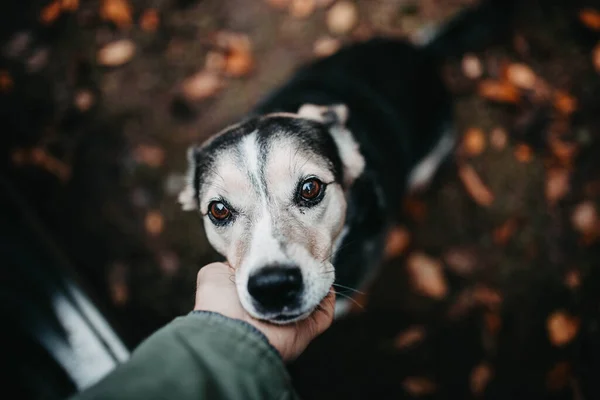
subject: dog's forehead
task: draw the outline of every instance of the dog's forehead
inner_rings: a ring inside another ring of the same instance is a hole
[[[231,183],[242,190],[250,189],[248,179],[250,165],[258,166],[261,174],[266,175],[280,167],[288,171],[293,167],[297,169],[301,166],[305,169],[312,164],[329,171],[335,181],[341,178],[341,164],[335,143],[323,125],[314,121],[280,115],[276,115],[250,120],[227,129],[220,133],[203,145],[192,161],[195,166],[195,187],[198,197],[206,193],[208,187],[217,187],[217,179],[228,185]],[[301,160],[306,160],[304,166]]]

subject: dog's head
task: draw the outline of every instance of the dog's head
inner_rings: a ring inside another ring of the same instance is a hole
[[[345,106],[322,107],[305,104],[296,114],[288,113],[268,114],[225,129],[200,146],[190,149],[188,184],[180,195],[180,202],[185,210],[200,210],[209,241],[236,271],[235,280],[241,303],[252,316],[277,323],[291,322],[308,316],[328,293],[336,274],[331,262],[345,222],[347,190],[364,169],[364,160],[352,135],[345,127],[347,110]]]

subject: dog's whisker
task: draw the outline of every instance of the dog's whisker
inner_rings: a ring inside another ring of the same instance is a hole
[[[362,309],[365,307],[353,298],[352,297],[338,291],[334,290],[334,293],[337,295],[335,296],[339,295],[351,301],[356,305]]]
[[[339,284],[333,283],[332,285],[340,288],[349,290],[355,293],[364,295],[365,293],[356,289]]]

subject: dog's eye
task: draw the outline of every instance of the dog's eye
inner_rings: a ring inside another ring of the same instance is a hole
[[[316,198],[319,194],[321,190],[322,183],[318,179],[313,178],[303,182],[301,188],[301,197],[306,200],[312,200]]]
[[[229,208],[222,202],[218,201],[213,201],[209,206],[209,215],[214,221],[223,222],[231,217],[231,212]]]
[[[326,185],[319,180],[315,178],[310,178],[303,181],[299,184],[296,199],[297,203],[302,206],[309,207],[318,204],[322,199],[324,194],[324,190]]]

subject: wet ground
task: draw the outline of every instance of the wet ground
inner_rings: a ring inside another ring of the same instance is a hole
[[[387,260],[374,284],[354,294],[357,304],[350,316],[338,322],[290,369],[304,398],[574,398],[597,398],[595,376],[600,370],[599,220],[600,180],[600,5],[542,1],[521,2],[511,38],[480,53],[446,61],[441,73],[457,98],[456,119],[462,142],[430,187],[397,206],[403,222],[390,235]],[[200,220],[180,210],[175,201],[185,169],[185,149],[239,118],[301,63],[330,53],[340,45],[378,35],[407,37],[424,26],[440,24],[471,0],[442,1],[208,0],[109,0],[83,2],[66,0],[16,5],[2,16],[2,63],[0,67],[0,102],[3,124],[3,182],[13,188],[76,267],[77,273],[131,347],[156,328],[192,307],[195,276],[199,267],[218,258],[204,238]]]

